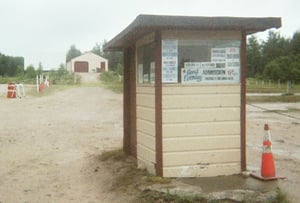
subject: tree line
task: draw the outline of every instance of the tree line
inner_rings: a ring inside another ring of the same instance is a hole
[[[254,77],[260,79],[287,81],[300,82],[300,32],[295,32],[291,38],[286,38],[280,35],[278,32],[270,31],[266,40],[261,42],[253,35],[248,38],[246,55],[247,57],[247,77]]]
[[[5,76],[14,76],[23,71],[24,71],[24,58],[20,56],[15,56],[17,57],[11,56],[7,56],[1,53],[0,54],[0,76],[4,77]]]

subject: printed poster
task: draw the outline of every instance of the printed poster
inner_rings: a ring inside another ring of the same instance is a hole
[[[138,64],[138,70],[139,76],[138,80],[141,85],[143,82],[143,76],[144,78],[143,73],[143,64]]]
[[[150,65],[150,81],[152,84],[155,83],[155,62],[151,62]]]
[[[213,62],[220,63],[224,63],[226,60],[226,48],[212,48],[211,51],[211,61]]]
[[[239,48],[235,47],[230,47],[226,48],[211,48],[211,62],[188,62],[184,63],[184,68],[181,69],[181,79],[182,83],[233,83],[240,82],[240,52]]]
[[[162,82],[165,83],[177,83],[178,81],[178,40],[162,40]]]

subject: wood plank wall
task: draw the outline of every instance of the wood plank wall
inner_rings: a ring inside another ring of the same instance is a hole
[[[154,90],[155,92],[154,86],[137,86],[137,144],[137,160],[139,168],[146,168],[150,173],[155,174],[155,99]]]
[[[163,159],[164,163],[163,170],[164,177],[190,177],[226,175],[240,173],[241,168],[240,141],[240,85],[178,85],[165,85],[163,88],[163,97],[162,101],[163,111]]]

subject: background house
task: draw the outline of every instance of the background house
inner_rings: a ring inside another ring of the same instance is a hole
[[[72,59],[66,64],[67,70],[71,72],[82,73],[94,73],[99,72],[108,71],[108,60],[102,57],[91,52],[86,52],[88,53],[85,53],[80,56],[76,57]]]

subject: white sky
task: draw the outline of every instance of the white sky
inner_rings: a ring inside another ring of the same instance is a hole
[[[282,17],[282,28],[279,29],[281,34],[286,37],[292,37],[293,33],[300,29],[300,0],[167,0],[128,0],[124,1],[120,0],[24,0],[0,0],[0,52],[5,55],[25,57],[25,66],[31,64],[37,67],[40,61],[45,69],[51,69],[59,67],[59,64],[64,63],[66,54],[72,44],[83,52],[91,50],[96,43],[101,43],[104,39],[110,40],[121,31],[140,14],[175,15],[214,16],[255,17]],[[264,38],[268,32],[258,35],[259,38]]]

